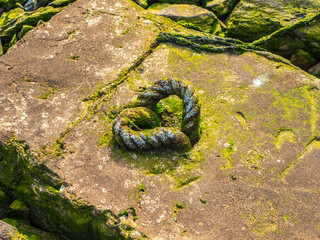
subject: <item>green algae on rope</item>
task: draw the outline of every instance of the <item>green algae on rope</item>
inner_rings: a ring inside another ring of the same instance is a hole
[[[159,80],[152,86],[138,96],[137,100],[134,104],[134,108],[128,109],[122,112],[115,120],[113,124],[113,133],[118,144],[132,150],[145,150],[165,148],[169,148],[173,150],[186,150],[190,149],[192,144],[199,140],[200,134],[199,126],[200,112],[200,108],[199,99],[195,91],[191,86],[184,83],[184,82],[173,79],[166,80]],[[181,132],[179,129],[167,127],[155,127],[158,123],[156,116],[149,108],[157,104],[160,100],[170,96],[171,95],[175,95],[182,99],[183,103],[183,112],[182,127]],[[139,129],[144,127],[148,129]]]

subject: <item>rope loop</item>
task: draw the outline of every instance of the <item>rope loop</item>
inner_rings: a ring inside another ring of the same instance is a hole
[[[175,150],[186,150],[191,148],[191,145],[198,141],[200,137],[199,125],[200,115],[200,108],[199,99],[195,91],[192,86],[184,83],[184,82],[173,79],[168,79],[166,80],[158,80],[155,84],[139,95],[135,104],[135,108],[128,109],[124,111],[114,120],[113,127],[113,133],[118,144],[132,150],[145,150],[165,148],[169,148]],[[156,105],[161,100],[171,95],[175,95],[182,99],[183,103],[183,116],[181,130],[169,127],[157,127],[159,123],[155,113],[148,108]]]

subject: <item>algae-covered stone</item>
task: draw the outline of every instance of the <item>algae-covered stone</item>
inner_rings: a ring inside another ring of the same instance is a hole
[[[19,239],[24,240],[58,240],[60,239],[57,235],[43,231],[34,227],[30,226],[30,224],[26,221],[18,219],[10,218],[5,218],[0,221],[0,239],[8,240],[5,238],[1,238],[2,237],[1,232],[1,224],[6,223],[5,228],[15,230],[11,232],[15,234],[15,235],[11,236],[14,238],[7,238],[10,239],[15,240]]]
[[[159,2],[173,4],[185,4],[196,5],[200,5],[200,2],[202,1],[198,0],[160,0],[156,2]]]
[[[27,32],[31,31],[34,27],[29,25],[23,25],[23,26],[19,34],[18,33],[18,38],[21,39]]]
[[[17,36],[15,33],[9,44],[9,47],[12,47],[15,43],[16,45],[17,40],[18,42]]]
[[[27,218],[29,213],[29,208],[28,208],[26,203],[23,201],[19,199],[15,199],[17,200],[13,201],[9,207],[8,212],[8,216],[13,217],[23,218]]]
[[[240,0],[205,0],[203,4],[203,6],[211,11],[218,17],[222,17],[231,12],[236,5],[239,1]]]
[[[134,2],[135,2],[139,5],[144,8],[147,8],[148,6],[148,0],[134,0]]]
[[[10,204],[10,199],[5,193],[5,192],[0,189],[0,219],[4,217],[7,210]]]
[[[3,49],[1,39],[0,37],[0,56],[4,55],[3,54]]]
[[[206,32],[215,32],[220,30],[219,20],[217,18],[213,13],[203,8],[192,5],[184,4],[161,4],[157,3],[150,6],[148,10],[154,14],[162,16],[167,17],[175,21],[184,21],[193,25]]]
[[[0,239],[7,240],[24,240],[25,238],[20,235],[18,231],[15,227],[4,222],[0,220]]]
[[[253,41],[271,33],[283,27],[288,26],[302,19],[315,14],[319,12],[320,2],[315,0],[293,0],[289,1],[285,0],[262,0],[258,1],[252,0],[242,0],[230,15],[226,23],[228,27],[227,35],[247,42]]]
[[[318,63],[309,69],[308,72],[313,75],[319,78],[320,78],[320,62],[318,62]]]
[[[24,10],[19,8],[13,9],[8,12],[3,14],[0,19],[0,36],[2,40],[3,45],[10,43],[15,34],[19,33],[24,25],[36,26],[39,20],[48,21],[53,16],[63,9],[58,9],[48,6],[40,9],[34,12],[24,12]]]
[[[0,8],[2,8],[6,11],[8,11],[13,8],[15,7],[16,3],[18,3],[22,4],[26,3],[27,0],[0,0]]]
[[[305,70],[307,70],[314,65],[317,61],[315,58],[310,55],[310,53],[300,49],[295,53],[292,55],[290,61],[295,65]]]
[[[320,13],[317,13],[316,15],[303,19],[289,26],[280,29],[270,35],[264,37],[254,42],[254,45],[262,47],[270,51],[278,54],[284,57],[293,61],[293,63],[305,70],[306,70],[316,63],[320,61]]]
[[[56,0],[48,4],[48,6],[57,7],[62,7],[66,6],[71,3],[75,1],[76,0]]]

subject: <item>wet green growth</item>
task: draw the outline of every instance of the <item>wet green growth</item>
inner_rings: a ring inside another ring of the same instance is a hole
[[[32,227],[29,222],[24,220],[12,218],[3,218],[5,219],[0,219],[4,222],[13,226],[17,228],[18,233],[17,238],[13,238],[15,239],[24,240],[58,240],[61,238],[56,235],[52,233],[46,232],[36,228]]]
[[[289,129],[290,130],[283,129],[285,130],[280,130],[276,138],[275,144],[277,149],[280,149],[282,145],[285,141],[293,142],[293,143],[295,142],[294,137],[294,133],[293,131]]]
[[[22,81],[28,82],[32,82],[32,79],[30,78],[24,78],[24,80]]]
[[[143,184],[142,184],[138,187],[138,191],[141,192],[145,192],[146,188],[147,187]]]
[[[130,33],[128,32],[132,29],[130,28],[128,28],[122,32],[121,31],[121,35],[126,35],[128,33]]]
[[[199,26],[190,22],[183,20],[179,21],[177,23],[182,26],[187,28],[196,30],[201,32],[205,32],[205,30]]]
[[[36,11],[32,12],[26,12],[21,8],[14,8],[7,12],[3,13],[0,17],[0,26],[1,24],[0,35],[4,53],[6,53],[9,48],[14,45],[14,43],[28,31],[37,26],[38,22],[41,20],[47,22],[50,18],[59,12],[64,9],[62,8],[57,9],[50,6],[40,8]]]
[[[194,176],[192,177],[183,178],[179,177],[181,178],[177,177],[174,177],[175,181],[177,182],[177,184],[176,188],[178,189],[189,185],[193,182],[201,178],[201,176]]]
[[[177,218],[178,212],[186,208],[186,206],[182,203],[176,203],[173,209],[173,219],[176,223],[177,222]]]
[[[128,208],[124,211],[119,213],[118,216],[119,217],[124,216],[128,217],[130,215],[134,216],[133,217],[134,222],[135,221],[137,220],[137,216],[136,209],[134,207],[130,207]]]
[[[77,29],[75,29],[66,33],[68,38],[72,35],[77,32]]]
[[[201,203],[206,203],[208,201],[202,198],[200,198]]]
[[[225,148],[221,150],[222,155],[224,156],[226,162],[224,166],[222,166],[222,170],[227,170],[232,168],[232,163],[233,165],[234,161],[232,158],[232,155],[235,151],[235,144],[234,139],[232,136],[228,143],[225,144]]]
[[[76,55],[72,56],[68,59],[75,61],[79,60],[80,56]]]
[[[53,93],[55,93],[51,90],[43,94],[38,98],[42,99],[46,99]]]
[[[23,38],[24,35],[28,32],[32,30],[33,30],[34,27],[29,25],[23,25],[23,26],[19,34],[18,33],[18,37],[19,39]]]
[[[180,129],[181,129],[182,115],[183,109],[183,105],[182,101],[179,97],[175,96],[170,96],[158,102],[154,111],[158,116],[160,118],[161,126],[166,127],[174,127]]]
[[[136,200],[139,200],[141,195],[142,194],[146,194],[146,186],[143,184],[140,185],[140,187],[139,185],[137,189]]]
[[[4,187],[10,192],[9,195],[17,197],[17,200],[11,204],[12,211],[18,212],[26,206],[30,209],[31,213],[27,215],[27,220],[40,227],[61,236],[74,239],[130,239],[130,234],[131,230],[127,226],[120,222],[118,218],[109,211],[102,211],[98,210],[72,195],[65,192],[62,196],[60,192],[63,181],[57,176],[38,161],[30,151],[28,146],[25,142],[20,141],[13,137],[5,142],[1,142],[0,147],[1,158],[0,165],[0,188]],[[46,240],[51,238],[42,238]]]
[[[262,169],[262,161],[265,157],[265,154],[259,152],[255,150],[249,150],[245,156],[246,162],[250,168],[251,169],[258,170]]]
[[[263,37],[251,43],[254,45],[258,46],[262,46],[272,39],[275,38],[283,36],[289,32],[293,30],[309,24],[309,23],[318,19],[320,19],[320,13],[315,14],[315,15],[304,18],[301,20],[293,24],[279,29],[275,31],[271,34]]]
[[[177,189],[190,184],[194,181],[200,179],[200,176],[194,174],[193,171],[199,168],[200,164],[205,160],[203,153],[196,149],[193,149],[187,153],[182,152],[178,152],[170,150],[164,150],[144,151],[140,152],[136,151],[135,152],[129,151],[121,147],[119,148],[116,143],[114,139],[111,139],[107,145],[112,149],[112,157],[124,159],[130,167],[136,168],[142,171],[148,175],[154,175],[165,174],[171,177],[175,180]]]

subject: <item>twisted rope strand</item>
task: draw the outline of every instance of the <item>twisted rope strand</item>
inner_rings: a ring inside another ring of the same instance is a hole
[[[190,85],[186,85],[184,82],[173,79],[166,80],[159,80],[152,86],[138,96],[135,106],[137,107],[123,111],[114,121],[113,126],[113,131],[116,140],[120,145],[132,150],[145,150],[163,148],[169,148],[175,150],[185,150],[190,148],[192,144],[199,140],[200,133],[199,129],[200,109],[199,99],[195,91]],[[146,108],[156,105],[161,100],[171,95],[175,95],[182,99],[183,103],[183,108],[182,131],[169,127],[155,127],[157,121],[156,116],[150,109]],[[138,128],[135,126],[148,125],[148,127],[154,129],[138,130],[132,129],[132,126]]]

